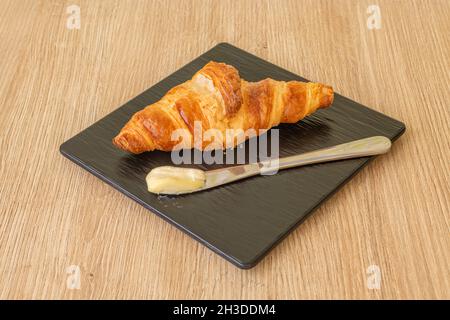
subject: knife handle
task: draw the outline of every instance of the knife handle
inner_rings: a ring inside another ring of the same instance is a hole
[[[391,148],[391,140],[383,136],[374,136],[368,138],[357,140],[342,144],[314,151],[292,156],[260,162],[261,167],[260,172],[262,174],[267,174],[274,173],[279,170],[300,166],[312,164],[339,160],[376,155],[385,153]]]

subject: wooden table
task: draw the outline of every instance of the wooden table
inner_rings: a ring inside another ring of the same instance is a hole
[[[81,9],[81,29],[76,28],[76,13],[66,13],[71,1],[3,0],[0,4],[0,146],[0,298],[247,298],[251,299],[332,298],[450,298],[450,214],[449,131],[450,1],[445,1],[186,1],[73,1]],[[310,79],[331,84],[340,93],[404,122],[408,128],[390,153],[375,160],[276,248],[253,270],[240,270],[181,232],[60,155],[58,149],[60,144],[216,44],[224,40]],[[367,22],[373,2],[380,6],[382,29],[368,29]],[[379,289],[373,280],[380,278]]]

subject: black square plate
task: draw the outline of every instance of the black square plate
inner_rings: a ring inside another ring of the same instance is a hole
[[[371,157],[315,165],[281,171],[273,176],[259,176],[195,194],[170,197],[159,197],[146,191],[145,175],[155,166],[172,165],[170,153],[156,151],[138,155],[128,154],[114,147],[110,141],[135,112],[160,99],[170,88],[187,80],[207,62],[213,60],[233,65],[239,70],[241,77],[249,81],[257,81],[268,77],[278,80],[306,80],[296,75],[226,43],[221,43],[61,145],[60,150],[62,154],[126,195],[167,220],[239,267],[251,269],[272,248],[309,214],[368,163]],[[280,125],[280,156],[288,156],[376,135],[382,135],[394,140],[405,131],[404,124],[355,102],[336,94],[333,107],[317,112],[296,124]],[[208,166],[198,165],[205,170]]]

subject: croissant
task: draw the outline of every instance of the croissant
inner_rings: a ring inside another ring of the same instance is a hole
[[[319,83],[291,81],[287,82],[274,80],[269,78],[258,82],[248,82],[240,78],[238,71],[231,65],[210,61],[189,80],[169,90],[163,98],[157,102],[148,106],[134,114],[113,140],[114,145],[124,150],[135,154],[155,150],[169,151],[181,148],[197,148],[204,151],[213,141],[216,148],[222,148],[229,147],[230,140],[233,147],[247,139],[251,135],[242,135],[242,131],[253,130],[257,135],[281,123],[295,123],[319,109],[327,107],[332,104],[334,96],[332,87]],[[211,142],[206,141],[196,142],[196,133],[213,129]],[[181,129],[182,135],[173,135]]]

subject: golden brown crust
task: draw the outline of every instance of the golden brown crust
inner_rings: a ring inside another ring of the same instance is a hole
[[[297,106],[305,106],[307,98],[307,88],[299,82],[288,82],[287,85],[287,89],[285,94],[283,97],[283,101],[285,105],[284,111],[283,113],[282,122],[287,123],[294,123],[298,121],[303,118],[306,114],[307,110],[306,108],[300,108]]]
[[[209,62],[188,81],[171,89],[160,101],[136,113],[113,140],[114,144],[121,149],[134,153],[156,150],[170,151],[179,146],[177,141],[172,138],[172,133],[179,129],[185,129],[188,135],[182,147],[193,147],[195,122],[199,121],[203,132],[209,129],[216,129],[226,137],[226,129],[255,130],[268,129],[282,122],[289,123],[295,123],[318,109],[330,106],[333,101],[333,91],[331,87],[317,83],[307,83],[294,81],[286,82],[267,79],[253,83],[240,79],[237,69],[223,63]],[[204,149],[208,144],[204,142],[198,148]],[[225,137],[221,144],[227,148]],[[233,141],[237,142],[237,137],[233,137]]]
[[[274,92],[274,87],[270,79],[266,79],[256,83],[249,83],[246,94],[249,114],[253,115],[255,119],[254,125],[252,127],[255,129],[263,129],[270,128],[270,117],[273,106]]]
[[[194,134],[194,122],[199,120],[204,130],[209,129],[209,122],[208,120],[201,111],[198,97],[194,94],[188,94],[182,97],[175,102],[175,107],[179,113],[182,119],[188,128],[191,134]]]
[[[212,61],[207,64],[199,71],[204,75],[208,76],[213,82],[215,87],[219,90],[223,98],[225,104],[226,114],[227,116],[231,116],[236,113],[239,109],[241,105],[242,101],[241,87],[240,89],[241,81],[238,71],[232,66],[222,63],[212,62]]]

